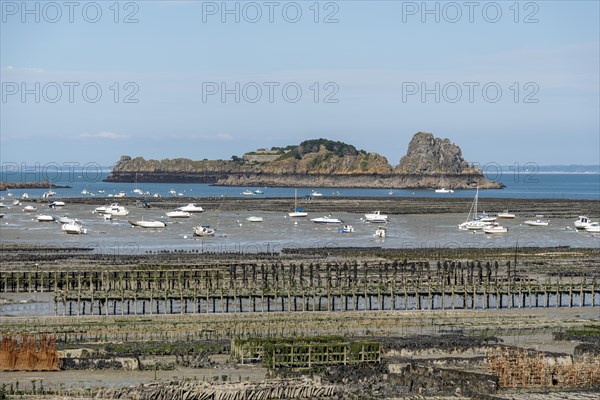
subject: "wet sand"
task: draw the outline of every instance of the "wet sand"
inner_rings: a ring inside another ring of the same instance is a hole
[[[363,222],[364,213],[341,211],[330,214],[355,227],[355,232],[348,234],[338,233],[340,224],[314,224],[309,218],[324,216],[326,212],[310,212],[308,217],[291,219],[285,211],[227,211],[211,209],[184,219],[169,219],[164,213],[169,209],[157,208],[146,209],[128,205],[131,214],[108,221],[93,212],[95,205],[68,202],[65,207],[53,210],[40,208],[36,213],[23,213],[21,207],[5,211],[5,216],[0,222],[1,242],[22,243],[36,246],[51,245],[63,247],[93,247],[97,253],[118,254],[137,254],[164,249],[209,252],[278,252],[284,248],[367,247],[398,248],[424,248],[472,247],[476,248],[545,246],[600,247],[600,235],[574,230],[572,213],[580,214],[569,207],[568,216],[556,216],[550,219],[550,225],[546,227],[533,227],[522,224],[532,213],[523,213],[513,220],[498,220],[510,230],[507,234],[490,235],[479,232],[460,231],[456,226],[465,220],[466,214],[441,213],[431,214],[397,214],[389,213],[388,236],[382,240],[373,236],[378,224]],[[88,235],[65,235],[57,222],[39,222],[34,218],[42,212],[58,217],[63,215],[79,219],[88,231]],[[168,227],[161,229],[132,228],[128,220],[154,219],[165,221]],[[193,226],[208,225],[218,230],[216,236],[208,238],[194,238]],[[248,201],[248,206],[269,207],[268,203],[257,201]],[[253,223],[245,219],[251,216],[264,217],[264,222]],[[385,207],[377,207],[384,212],[389,212]],[[368,203],[374,207],[385,205]],[[373,209],[362,207],[366,212]]]

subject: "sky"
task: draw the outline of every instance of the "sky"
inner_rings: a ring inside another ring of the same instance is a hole
[[[2,163],[96,163],[110,166],[123,155],[153,158],[227,159],[253,149],[294,144],[313,138],[337,139],[385,156],[393,166],[398,163],[414,133],[425,130],[459,145],[467,162],[503,164],[600,164],[599,1],[478,2],[366,1],[125,1],[0,1],[0,81],[2,85],[0,108],[0,158]]]

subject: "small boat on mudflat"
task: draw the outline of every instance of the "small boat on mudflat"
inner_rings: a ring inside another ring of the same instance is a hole
[[[338,233],[350,233],[354,232],[354,228],[350,225],[344,225],[344,226],[339,229],[338,228]]]
[[[204,212],[204,209],[200,206],[199,206],[194,203],[189,203],[185,206],[179,207],[175,210],[191,213],[200,212]]]
[[[323,216],[325,217],[321,217],[313,218],[310,220],[313,222],[323,224],[340,224],[344,222],[337,218],[333,218],[330,216]]]
[[[86,234],[87,230],[83,228],[83,226],[79,223],[75,221],[72,222],[63,224],[62,226],[62,230],[67,234]]]
[[[596,233],[600,233],[600,222],[593,222],[589,224],[585,229],[586,232]]]
[[[585,229],[593,223],[587,216],[579,216],[577,220],[574,223],[575,228],[580,229]]]
[[[484,233],[489,234],[499,234],[508,232],[508,228],[506,227],[500,226],[499,224],[495,223],[485,227],[482,229]]]
[[[503,212],[497,214],[497,218],[509,219],[513,219],[517,216],[515,214],[511,213],[508,212],[508,210],[504,210]]]
[[[215,232],[215,229],[211,228],[208,226],[197,226],[193,228],[194,234],[194,236],[205,237],[214,236]]]
[[[373,211],[375,212],[365,214],[365,218],[366,222],[377,223],[387,223],[388,221],[388,216],[384,214],[383,213],[382,215],[380,211]]]
[[[385,238],[387,235],[387,228],[382,226],[379,226],[376,231],[375,230],[374,236],[378,238]]]
[[[528,220],[524,221],[524,224],[531,226],[548,226],[549,224],[549,220],[537,219],[535,220]]]
[[[175,211],[171,211],[166,213],[166,216],[170,218],[189,218],[191,215],[191,213],[186,211],[176,210]]]
[[[163,221],[149,220],[141,220],[137,221],[129,220],[130,224],[135,227],[135,226],[145,228],[162,228],[166,227],[166,223],[162,222]]]

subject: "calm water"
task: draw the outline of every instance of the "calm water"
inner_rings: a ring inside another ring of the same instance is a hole
[[[47,174],[55,184],[72,186],[68,189],[56,189],[56,198],[63,198],[93,196],[100,197],[123,192],[129,197],[148,197],[148,195],[138,195],[132,192],[136,187],[151,194],[157,193],[164,197],[188,196],[193,197],[243,197],[242,192],[246,189],[254,190],[259,189],[265,193],[257,196],[272,197],[294,197],[294,188],[225,187],[202,184],[126,183],[107,183],[102,181],[108,174],[104,172],[91,171],[59,172],[48,170]],[[600,174],[516,174],[509,172],[488,175],[489,178],[503,183],[507,187],[499,190],[484,190],[480,192],[480,198],[531,198],[600,200]],[[470,198],[474,197],[474,190],[460,190],[447,194],[438,194],[431,190],[371,189],[319,188],[298,188],[298,197],[309,195],[313,189],[316,189],[325,196],[373,197],[451,197]],[[46,176],[37,172],[26,173],[0,173],[0,180],[17,181],[30,181],[43,180]],[[32,197],[41,197],[45,190],[41,189],[15,189],[10,191],[15,196],[20,196],[26,192]],[[7,192],[0,192],[1,196],[7,197]],[[81,194],[86,189],[90,194]],[[103,189],[105,193],[98,193]],[[173,190],[175,194],[169,193]]]

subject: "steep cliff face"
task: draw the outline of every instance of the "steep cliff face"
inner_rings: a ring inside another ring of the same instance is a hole
[[[480,172],[469,167],[469,163],[463,159],[461,149],[456,145],[451,143],[449,139],[436,138],[430,133],[420,132],[415,134],[409,144],[407,154],[401,158],[399,165],[395,168],[395,172],[405,174],[421,174],[425,175],[440,174],[470,174]]]

